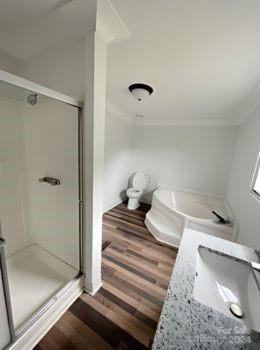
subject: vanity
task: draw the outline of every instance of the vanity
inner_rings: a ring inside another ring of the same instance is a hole
[[[196,231],[190,228],[186,228],[179,250],[155,336],[152,348],[154,350],[161,350],[178,349],[182,350],[197,349],[260,349],[260,274],[259,267],[260,257],[259,252],[241,245]]]

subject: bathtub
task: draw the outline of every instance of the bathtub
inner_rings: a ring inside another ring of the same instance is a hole
[[[180,189],[168,187],[159,187],[153,194],[151,210],[146,214],[145,223],[148,229],[153,235],[158,240],[178,248],[185,228],[189,227],[199,231],[232,241],[235,241],[238,230],[238,226],[231,209],[226,201],[224,196],[189,190]],[[210,212],[214,210],[229,220],[229,224],[220,224],[217,218]]]

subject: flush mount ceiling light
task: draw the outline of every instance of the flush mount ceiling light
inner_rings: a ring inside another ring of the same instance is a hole
[[[129,88],[130,93],[139,101],[141,101],[152,94],[153,93],[153,89],[151,86],[144,84],[140,83],[137,83],[130,85]]]

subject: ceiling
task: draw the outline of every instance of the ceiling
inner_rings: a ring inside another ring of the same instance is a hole
[[[19,31],[29,27],[35,23],[38,20],[55,10],[74,0],[70,0],[12,0],[1,0],[0,5],[0,32],[11,33],[16,33]]]
[[[112,0],[113,5],[132,34],[130,39],[109,46],[108,63],[108,99],[125,111],[133,115],[140,114],[145,117],[141,119],[141,123],[190,124],[214,124],[227,125],[239,124],[241,120],[237,118],[238,112],[258,84],[260,77],[260,0],[149,0]],[[154,89],[154,93],[143,102],[136,101],[128,91],[128,86],[136,82],[150,84]]]
[[[121,109],[125,116],[129,115],[130,120],[140,124],[191,125],[238,125],[249,115],[248,106],[253,106],[249,98],[253,96],[254,108],[259,107],[260,95],[259,81],[260,77],[260,0],[254,0],[104,0],[100,0],[103,15],[110,18],[109,23],[120,23],[112,30],[119,33],[118,25],[123,27],[121,38],[128,40],[116,42],[109,46],[107,92],[109,101]],[[24,60],[49,49],[58,47],[72,41],[95,28],[95,0],[0,0],[0,44],[1,50],[20,60]],[[136,101],[129,93],[128,86],[136,82],[150,84],[154,89],[154,93],[143,102]],[[108,16],[110,1],[121,18],[116,21]]]
[[[0,46],[2,51],[18,59],[25,59],[46,50],[71,41],[95,29],[96,21],[96,7],[95,0],[0,0]]]

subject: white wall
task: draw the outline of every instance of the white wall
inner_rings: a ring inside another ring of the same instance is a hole
[[[107,211],[124,200],[126,195],[125,191],[128,187],[128,180],[133,171],[133,161],[134,157],[133,150],[133,138],[134,126],[124,120],[119,118],[109,111],[107,111],[106,114],[105,147],[105,158],[104,181],[104,211]]]
[[[6,253],[9,255],[25,246],[28,242],[28,237],[26,234],[24,223],[24,205],[22,195],[23,176],[22,171],[23,148],[22,143],[22,121],[20,113],[19,103],[16,100],[5,97],[0,97],[0,217],[3,235],[6,239]]]
[[[159,182],[169,185],[176,186],[215,193],[224,194],[231,166],[236,139],[238,127],[199,127],[187,126],[183,127],[177,126],[148,126],[132,125],[107,111],[106,118],[105,176],[104,199],[104,212],[123,200],[130,175],[136,171],[141,171],[151,176],[151,182],[143,200],[150,202],[152,198],[152,190],[156,188]]]
[[[169,185],[176,186],[222,194],[224,194],[231,163],[237,132],[237,127],[226,127],[186,126],[182,127],[178,126],[137,126],[135,129],[135,140],[134,167],[136,171],[141,171],[151,176],[150,190],[156,188],[158,182]]]
[[[260,201],[258,200],[250,194],[250,187],[254,170],[256,165],[257,158],[260,151],[260,113],[259,108],[250,119],[249,119],[240,127],[234,157],[227,188],[227,197],[237,218],[240,228],[238,238],[238,242],[245,245],[250,246],[256,249],[260,249]]]

